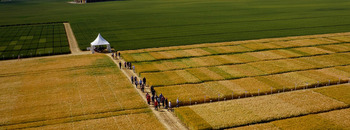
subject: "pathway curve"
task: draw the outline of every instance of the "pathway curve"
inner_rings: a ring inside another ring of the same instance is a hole
[[[158,119],[167,129],[172,130],[186,130],[188,129],[173,113],[162,108],[157,111],[155,110],[153,105],[150,105],[149,107],[156,116]],[[131,76],[137,76],[138,79],[141,79],[137,75],[130,70],[123,67],[122,67],[121,71],[122,71],[129,80],[131,85]],[[118,67],[119,69],[119,62],[121,62],[123,66],[125,61],[121,59],[115,59],[110,55],[112,54],[105,54],[107,55],[111,58]],[[146,103],[147,103],[147,100],[145,96],[146,93],[142,92],[139,88],[138,90],[134,84],[133,86],[134,88],[139,94]],[[145,88],[144,92],[149,92],[150,94],[150,88],[146,87]]]
[[[87,51],[81,51],[79,47],[73,32],[69,23],[63,23],[65,28],[69,44],[71,52],[71,54],[76,55],[84,54],[88,54],[91,52]]]

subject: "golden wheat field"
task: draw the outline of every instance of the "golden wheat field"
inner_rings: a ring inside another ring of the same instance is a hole
[[[123,59],[135,65],[137,74],[147,78],[147,82],[154,87],[158,94],[162,93],[165,97],[174,103],[178,98],[180,107],[175,109],[175,114],[191,129],[219,129],[239,127],[245,129],[313,129],[323,128],[316,124],[325,124],[330,129],[342,129],[347,128],[348,117],[338,113],[347,113],[347,110],[340,110],[349,108],[349,98],[350,68],[350,33],[338,33],[336,34],[328,34],[279,38],[264,39],[193,45],[155,48],[125,51],[121,51]],[[345,121],[340,122],[332,117],[326,117],[327,113],[333,113]],[[302,126],[318,120],[320,121],[307,127]],[[294,126],[299,121],[306,121]],[[258,125],[247,126],[258,122]]]
[[[212,100],[214,101],[256,95],[275,93],[313,87],[325,86],[331,84],[344,83],[350,80],[349,66],[350,64],[350,45],[347,40],[350,36],[346,33],[339,33],[337,34],[330,34],[280,38],[265,39],[231,42],[193,45],[125,51],[121,51],[124,60],[131,62],[135,65],[137,73],[142,77],[146,77],[150,85],[155,86],[157,93],[162,93],[169,99],[173,101],[177,99],[181,101],[180,105],[187,105],[191,103],[202,103]]]
[[[162,125],[154,115],[131,85],[126,77],[115,65],[111,59],[105,55],[82,55],[80,56],[66,56],[51,58],[29,59],[22,60],[2,61],[0,65],[0,125],[0,129],[20,129],[24,128],[45,129],[94,129],[98,128],[111,129],[163,129]]]
[[[241,127],[235,128],[230,129],[232,130],[241,130],[262,129],[271,129],[275,130],[282,129],[299,129],[303,130],[316,129],[348,129],[350,126],[350,109],[348,108],[349,109],[336,110],[328,112],[318,114],[314,114],[298,117],[280,120],[274,121],[268,123],[258,124]]]
[[[240,99],[198,105],[176,108],[175,112],[181,120],[182,120],[192,129],[213,129],[227,128],[258,123],[299,116],[339,109],[348,108],[350,104],[341,99],[338,101],[339,94],[346,93],[345,98],[349,96],[349,88],[350,84],[344,84],[346,85],[341,85],[323,88],[319,88],[311,90],[303,90],[284,93]],[[322,93],[327,90],[331,91],[327,91],[327,95]],[[279,123],[283,125],[287,123]],[[348,118],[346,115],[344,118]]]

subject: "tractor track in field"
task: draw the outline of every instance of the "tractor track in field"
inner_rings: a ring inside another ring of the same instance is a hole
[[[63,23],[65,28],[66,33],[70,48],[71,54],[76,55],[84,54],[88,54],[91,52],[87,51],[81,51],[79,47],[73,32],[69,23]]]
[[[155,110],[153,105],[149,105],[149,107],[155,115],[160,122],[164,125],[166,129],[175,130],[184,130],[188,129],[172,112],[165,110],[167,109],[162,108],[157,111]],[[131,76],[135,76],[139,79],[141,79],[141,78],[131,70],[127,69],[124,67],[121,67],[121,70],[129,80],[131,85],[131,79],[130,81]],[[132,85],[134,88],[146,103],[147,103],[147,100],[145,96],[145,93],[143,92],[139,89],[137,89],[135,85]],[[123,65],[125,61],[119,58],[120,59],[115,59],[109,54],[105,54],[108,55],[110,57],[117,66],[119,69],[119,62],[121,62],[123,66]],[[145,87],[145,92],[149,92],[150,94],[150,89],[149,87]]]

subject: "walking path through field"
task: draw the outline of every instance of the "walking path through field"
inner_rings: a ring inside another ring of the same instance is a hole
[[[76,55],[85,54],[89,54],[90,52],[88,51],[84,51],[86,52],[81,51],[77,43],[76,39],[69,23],[63,23],[65,28],[69,44],[71,52],[71,54]]]
[[[188,128],[183,124],[181,122],[172,112],[167,111],[167,110],[162,108],[157,111],[155,110],[153,105],[150,105],[149,107],[156,116],[161,123],[168,129],[173,130],[184,130]],[[137,80],[142,79],[136,75],[132,70],[126,69],[124,66],[121,70],[129,80],[131,85],[131,76],[135,76],[139,79]],[[137,89],[135,85],[132,85],[146,103],[147,101],[146,96],[145,96],[147,91],[150,95],[150,89],[149,87],[145,87],[144,91],[146,92],[144,93],[139,89]],[[119,58],[120,59],[115,59],[109,54],[105,54],[107,55],[111,58],[118,67],[119,69],[119,62],[121,62],[123,66],[125,61]]]

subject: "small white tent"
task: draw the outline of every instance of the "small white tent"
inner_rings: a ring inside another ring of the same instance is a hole
[[[100,34],[101,33],[99,33],[96,39],[92,42],[91,43],[91,50],[93,54],[94,52],[94,47],[97,46],[102,45],[106,45],[107,46],[107,50],[110,52],[111,52],[111,48],[109,42],[104,39]]]

